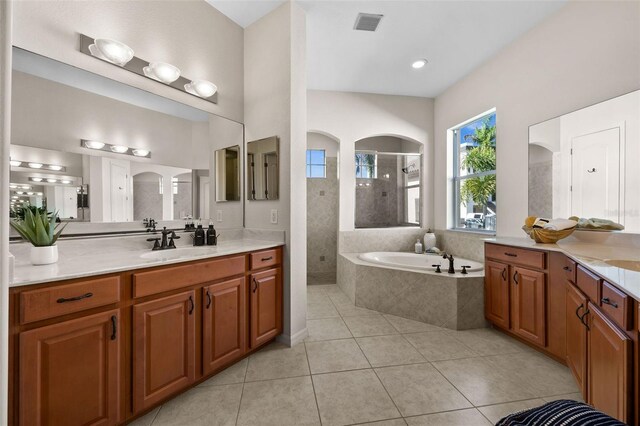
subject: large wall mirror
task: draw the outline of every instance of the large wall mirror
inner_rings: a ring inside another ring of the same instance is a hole
[[[355,163],[356,180],[355,219],[355,228],[378,228],[408,226],[420,226],[421,218],[421,181],[422,145],[412,141],[396,137],[386,136],[379,136],[362,139],[356,142]]]
[[[213,172],[216,168],[214,157],[217,132],[225,134],[219,144],[236,145],[236,156],[240,157],[239,146],[243,145],[243,125],[195,108],[18,48],[13,48],[13,61],[11,167],[10,180],[12,215],[25,205],[42,206],[58,211],[62,220],[101,223],[141,222],[145,218],[168,221],[189,218],[212,218],[215,205]],[[241,164],[237,161],[232,172],[239,176]],[[236,226],[243,226],[241,217]]]
[[[240,146],[236,146],[215,150],[216,189],[216,201],[220,202],[225,201],[239,201],[241,198],[240,191],[240,171],[241,167]]]
[[[249,142],[247,144],[247,196],[249,200],[277,200],[279,196],[279,138],[275,136],[271,137]]]
[[[551,218],[577,216],[581,218],[593,218],[606,219],[624,225],[625,232],[640,233],[640,169],[637,164],[640,159],[640,90],[587,107],[529,127],[529,215]]]

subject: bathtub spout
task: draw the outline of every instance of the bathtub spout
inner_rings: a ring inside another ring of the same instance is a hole
[[[450,254],[445,253],[443,256],[443,258],[447,259],[449,262],[449,267],[447,272],[450,274],[455,274],[454,263],[454,257]]]

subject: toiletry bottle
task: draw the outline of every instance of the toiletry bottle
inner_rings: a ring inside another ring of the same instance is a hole
[[[428,251],[437,246],[436,236],[429,228],[427,232],[424,236],[424,247],[423,247],[425,251]]]
[[[198,223],[194,236],[194,246],[201,246],[205,245],[205,232],[203,228],[201,223]]]
[[[423,250],[423,246],[419,239],[417,239],[417,241],[415,245],[415,253],[418,254],[422,254]]]
[[[217,239],[216,232],[214,228],[214,226],[211,220],[210,221],[209,226],[206,232],[206,244],[209,245],[213,246],[217,245]]]

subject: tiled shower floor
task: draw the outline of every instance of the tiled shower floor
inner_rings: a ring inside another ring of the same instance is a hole
[[[275,342],[195,388],[170,401],[133,424],[140,425],[332,425],[371,424],[382,426],[418,425],[461,426],[491,425],[505,414],[560,398],[581,399],[569,369],[498,332],[491,329],[453,331],[353,306],[345,294],[335,285],[308,286],[308,322],[309,336],[304,343],[290,349]]]

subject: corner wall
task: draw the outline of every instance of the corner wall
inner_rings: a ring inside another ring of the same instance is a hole
[[[520,229],[527,214],[528,198],[528,126],[560,115],[640,88],[640,3],[615,1],[599,2],[570,1],[567,5],[524,35],[472,73],[437,97],[435,101],[435,191],[434,196],[435,229],[446,230],[448,197],[447,188],[447,129],[493,107],[497,107],[497,190],[499,194],[497,232],[499,236],[525,236]]]

